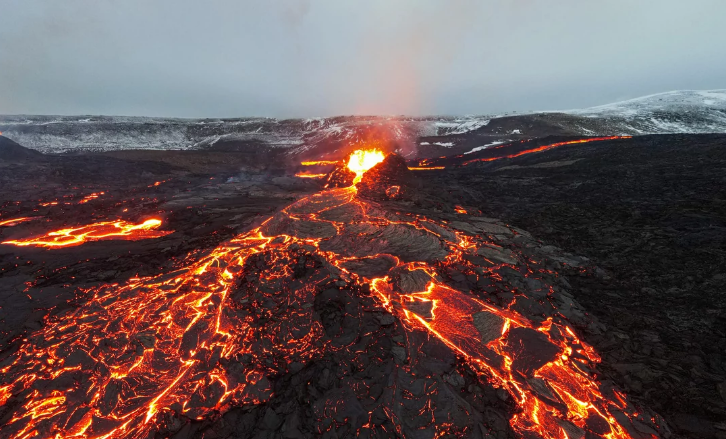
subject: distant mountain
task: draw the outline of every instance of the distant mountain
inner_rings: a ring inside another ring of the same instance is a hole
[[[592,124],[593,129],[599,129],[605,134],[604,130],[613,130],[612,135],[632,134],[630,135],[676,133],[726,133],[726,89],[707,91],[676,91],[652,95],[621,102],[580,110],[573,110],[564,113],[571,115],[583,117],[587,120],[599,120],[600,124]],[[581,126],[586,129],[586,122]]]
[[[6,136],[27,147],[44,152],[74,152],[128,149],[211,149],[224,151],[263,147],[284,149],[287,154],[302,158],[340,155],[355,145],[384,137],[399,144],[399,153],[409,158],[431,157],[474,152],[506,142],[548,136],[600,136],[687,133],[726,133],[726,90],[706,91],[674,91],[586,109],[509,115],[453,117],[363,117],[359,116],[284,120],[263,118],[219,119],[189,119],[93,116],[0,116],[0,130]]]
[[[31,148],[48,153],[120,150],[125,149],[211,149],[225,151],[264,147],[286,149],[290,154],[302,156],[318,156],[322,153],[333,153],[341,148],[367,141],[386,138],[401,145],[401,153],[409,156],[415,152],[418,138],[425,136],[463,135],[488,123],[488,119],[480,117],[433,117],[417,118],[411,117],[347,116],[328,118],[298,119],[281,120],[266,118],[218,119],[190,119],[93,116],[0,116],[0,130],[5,136]]]

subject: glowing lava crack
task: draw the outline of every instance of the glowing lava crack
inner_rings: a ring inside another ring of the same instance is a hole
[[[83,244],[88,241],[111,240],[136,240],[162,237],[174,232],[171,231],[161,231],[155,230],[163,223],[158,219],[149,219],[139,224],[135,224],[122,220],[100,222],[87,225],[68,228],[50,232],[45,235],[28,239],[3,241],[2,244],[8,244],[18,246],[33,246],[51,248],[69,247]]]
[[[519,409],[509,422],[516,435],[529,438],[628,438],[635,422],[657,435],[655,423],[628,403],[622,394],[598,382],[591,369],[599,360],[597,354],[579,338],[551,301],[540,300],[536,311],[527,311],[532,299],[521,291],[510,291],[507,306],[447,285],[445,271],[455,268],[483,279],[496,278],[500,269],[519,269],[528,278],[537,279],[539,270],[530,268],[525,258],[495,245],[485,231],[501,225],[479,223],[479,233],[465,233],[451,224],[439,223],[420,217],[394,215],[357,197],[356,187],[327,190],[295,202],[253,230],[221,245],[185,269],[154,277],[134,279],[124,285],[109,285],[90,291],[90,299],[78,309],[46,323],[46,327],[28,336],[15,355],[0,365],[0,402],[13,412],[0,430],[2,438],[56,437],[148,437],[161,428],[168,432],[174,416],[202,419],[220,415],[234,406],[259,404],[269,400],[273,393],[270,380],[329,352],[337,352],[360,341],[349,340],[344,347],[333,342],[311,305],[331,282],[364,291],[369,284],[371,308],[393,313],[407,333],[409,358],[401,360],[391,376],[407,376],[416,360],[414,340],[428,333],[432,343],[443,343],[468,365],[479,378],[509,394]],[[391,421],[396,431],[381,431],[370,411],[368,419],[347,415],[345,404],[314,409],[330,422],[320,424],[318,435],[335,426],[334,418],[351,424],[354,434],[411,435],[393,398],[382,398],[377,412]],[[437,407],[441,378],[431,375],[426,390],[391,389],[392,395],[423,395],[418,415],[432,435],[470,436],[470,426],[457,431]],[[351,157],[352,169],[359,177],[379,160],[366,160],[362,154]],[[349,392],[371,393],[354,386]]]

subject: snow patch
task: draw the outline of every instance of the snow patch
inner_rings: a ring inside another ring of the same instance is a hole
[[[465,119],[459,119],[438,121],[433,124],[437,129],[437,135],[441,135],[464,134],[473,131],[489,124],[490,120],[489,118],[484,119],[482,118],[469,118]]]
[[[482,146],[476,147],[469,151],[464,153],[465,154],[469,154],[477,152],[491,147],[503,144],[509,142],[509,140],[505,140],[503,141],[496,141]]]

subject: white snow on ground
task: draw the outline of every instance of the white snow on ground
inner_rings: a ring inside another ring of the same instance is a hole
[[[87,150],[97,151],[131,149],[182,149],[204,148],[221,141],[234,140],[258,140],[272,146],[286,148],[290,154],[297,154],[329,140],[337,142],[358,142],[361,127],[387,126],[397,141],[411,144],[424,137],[462,135],[482,128],[500,116],[424,117],[341,117],[280,120],[268,118],[208,119],[185,119],[115,116],[64,116],[0,115],[0,130],[7,137],[27,147],[50,153]],[[563,111],[541,112],[536,114],[553,114],[552,121],[566,130],[584,135],[625,135],[687,133],[726,133],[726,89],[701,91],[673,91],[585,109]],[[514,126],[509,134],[522,134],[531,113],[513,116],[513,120],[523,116],[521,127]],[[456,145],[457,140],[440,139],[435,146],[450,147]],[[470,153],[503,143],[503,141],[474,148]],[[556,113],[564,113],[570,117],[558,117]],[[420,145],[433,145],[430,141]],[[526,132],[534,137],[538,134]]]
[[[629,135],[686,133],[726,133],[726,89],[721,90],[695,91],[690,90],[666,92],[615,103],[584,109],[566,111],[562,113],[585,118],[575,124],[583,133],[603,135],[620,134]]]
[[[506,140],[502,141],[496,141],[482,146],[476,147],[469,151],[464,153],[465,154],[469,154],[483,150],[488,148],[491,147],[503,144],[509,141],[510,140]]]
[[[582,109],[564,111],[564,113],[593,117],[600,116],[604,114],[623,116],[640,116],[643,112],[664,111],[679,111],[709,107],[716,107],[726,110],[726,89],[721,90],[697,91],[686,90],[661,93],[609,104]]]
[[[437,129],[437,135],[464,134],[468,132],[473,131],[487,125],[490,121],[490,118],[470,117],[469,118],[437,121],[433,124]]]

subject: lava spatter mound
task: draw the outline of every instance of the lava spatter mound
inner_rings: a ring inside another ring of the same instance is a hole
[[[357,175],[352,171],[345,165],[340,165],[333,170],[328,176],[326,186],[326,188],[337,188],[348,187],[352,185]]]
[[[389,154],[383,161],[372,168],[364,174],[361,180],[357,185],[359,195],[364,198],[377,201],[383,201],[393,199],[402,200],[411,199],[416,189],[421,187],[420,180],[409,170],[405,160],[400,156],[396,154]]]
[[[523,248],[534,244],[515,230],[486,219],[445,222],[404,214],[394,214],[359,196],[356,187],[329,189],[294,202],[256,229],[230,240],[186,268],[156,277],[133,279],[124,285],[108,285],[92,290],[89,302],[29,335],[18,351],[0,364],[0,436],[14,438],[49,437],[150,437],[154,435],[237,437],[354,437],[429,437],[624,438],[659,437],[665,428],[657,416],[628,402],[624,395],[596,378],[597,353],[578,338],[570,323],[585,316],[574,301],[546,281],[552,274],[513,245],[516,239]],[[395,173],[372,173],[389,185],[400,169],[395,158],[380,167]]]

